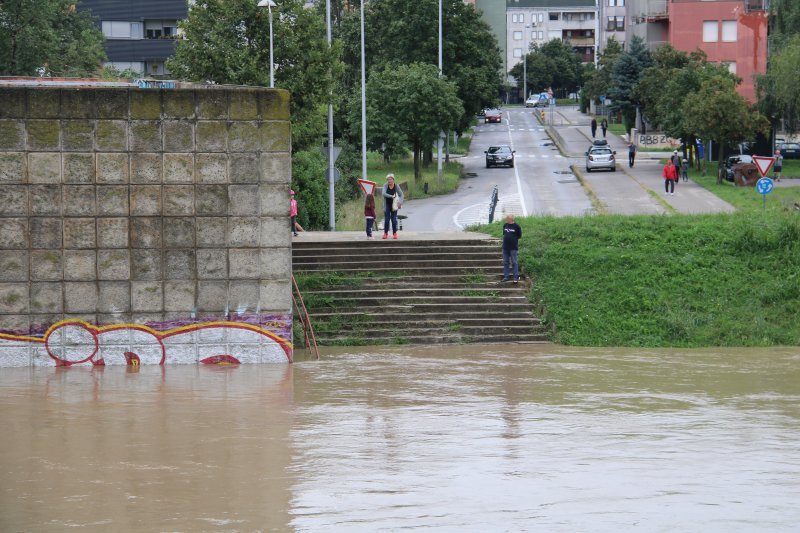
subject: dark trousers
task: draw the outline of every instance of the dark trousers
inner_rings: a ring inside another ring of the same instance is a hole
[[[291,216],[291,225],[290,232],[296,235],[297,234],[296,229],[296,216]]]
[[[629,167],[633,168],[632,167],[634,166],[635,157],[635,153],[629,152]]]
[[[515,280],[519,278],[518,269],[518,250],[509,250],[503,249],[504,279],[509,279],[509,274],[511,270],[513,273],[513,277]]]
[[[374,219],[372,218],[366,218],[366,233],[368,237],[372,237],[372,229],[374,221]]]
[[[675,181],[674,181],[670,179],[665,179],[665,192],[670,193],[670,192],[674,192],[674,187]]]
[[[384,233],[388,235],[390,220],[391,222],[392,229],[393,235],[397,233],[398,222],[397,215],[397,211],[393,211],[390,209],[385,209],[384,229]]]

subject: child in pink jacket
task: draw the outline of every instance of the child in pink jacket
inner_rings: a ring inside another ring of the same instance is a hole
[[[296,219],[298,211],[297,203],[295,199],[295,193],[292,189],[290,192],[291,195],[290,208],[291,228],[290,229],[294,236],[298,236],[296,229]]]

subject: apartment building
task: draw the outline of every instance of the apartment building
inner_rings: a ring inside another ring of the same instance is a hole
[[[149,76],[165,76],[169,74],[165,67],[165,60],[175,53],[175,40],[178,36],[177,21],[187,18],[188,8],[188,0],[79,0],[78,9],[88,10],[99,19],[100,28],[106,38],[105,49],[108,56],[107,64],[120,70],[131,69]]]
[[[593,62],[595,57],[598,31],[598,25],[596,0],[506,0],[506,61],[508,70],[521,61],[531,44],[542,44],[553,39],[559,39],[570,44],[581,57],[584,62]]]
[[[709,61],[724,64],[743,80],[737,91],[750,102],[756,102],[755,76],[766,72],[768,19],[767,14],[768,0],[629,0],[629,36],[638,35],[644,39],[651,51],[667,42],[677,49],[689,52],[699,48],[705,52]]]

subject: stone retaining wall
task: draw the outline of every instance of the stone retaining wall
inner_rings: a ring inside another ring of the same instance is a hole
[[[291,245],[288,214],[291,167],[288,93],[280,90],[218,86],[195,86],[172,89],[73,87],[0,87],[0,365],[100,364],[154,362],[138,352],[163,351],[160,362],[286,361],[291,359]],[[182,338],[171,357],[164,339]],[[115,332],[114,349],[103,351],[110,332]]]

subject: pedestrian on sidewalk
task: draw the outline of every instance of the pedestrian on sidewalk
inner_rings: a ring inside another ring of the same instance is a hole
[[[688,177],[689,166],[688,161],[685,157],[681,162],[680,171],[680,175],[683,181],[687,182],[689,178]]]
[[[605,138],[608,127],[608,123],[606,119],[604,118],[601,123],[601,127],[603,138]]]
[[[503,226],[503,242],[502,247],[504,271],[503,282],[509,282],[509,273],[513,273],[513,279],[514,283],[518,283],[519,279],[518,260],[518,242],[522,237],[521,227],[516,222],[513,214],[506,215],[506,222]]]
[[[630,141],[628,147],[628,152],[629,168],[633,168],[634,165],[637,148],[633,141]]]
[[[781,182],[782,172],[783,157],[780,150],[776,150],[775,154],[774,167],[773,165],[774,171],[774,176],[777,182]]]
[[[291,190],[290,193],[291,200],[290,201],[290,216],[291,226],[290,231],[294,236],[298,236],[296,219],[298,214],[298,205],[295,198],[295,191]]]
[[[365,200],[365,204],[364,211],[366,226],[366,231],[367,239],[373,240],[372,232],[373,224],[376,219],[375,199],[373,193],[367,193]]]
[[[391,221],[392,230],[394,239],[398,239],[397,231],[398,223],[397,214],[403,203],[403,194],[402,190],[395,182],[395,176],[391,173],[387,175],[387,182],[382,189],[382,194],[384,201],[384,232],[383,239],[388,239],[389,225]]]
[[[674,186],[678,179],[677,171],[672,159],[669,159],[663,170],[663,175],[665,182],[665,193],[667,194],[674,195]]]
[[[676,149],[671,156],[671,160],[675,168],[676,175],[675,184],[676,185],[678,181],[680,173],[681,163],[681,158]]]
[[[596,118],[593,117],[591,121],[591,131],[593,140],[596,136],[597,127],[597,123]]]

